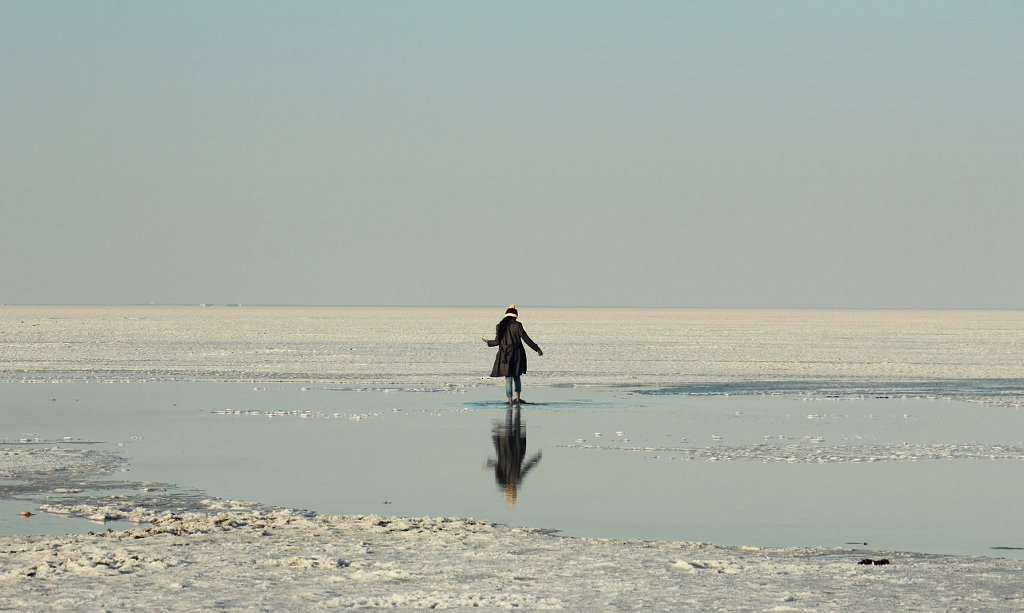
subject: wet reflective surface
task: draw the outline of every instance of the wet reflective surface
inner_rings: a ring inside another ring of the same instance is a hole
[[[509,411],[496,388],[470,388],[462,393],[357,391],[327,387],[217,383],[49,384],[0,384],[0,446],[22,440],[74,446],[63,437],[92,441],[129,459],[125,472],[112,478],[173,483],[219,496],[334,514],[374,513],[407,516],[472,516],[510,524],[548,528],[579,536],[700,541],[742,545],[840,547],[852,542],[872,549],[1021,557],[1024,535],[1019,516],[1024,496],[1018,485],[1024,475],[1024,430],[1020,410],[925,398],[652,395],[614,388],[526,388],[534,403]],[[68,520],[32,517],[14,525],[38,527],[39,532],[97,529]],[[21,511],[25,503],[7,501],[0,512]],[[14,531],[11,522],[0,520],[0,531]]]
[[[527,444],[526,423],[521,419],[521,407],[506,409],[504,422],[495,420],[492,432],[492,440],[498,458],[487,460],[487,466],[493,469],[497,486],[502,492],[510,508],[514,507],[518,492],[527,474],[539,464],[543,453],[539,451],[527,460],[526,442]]]

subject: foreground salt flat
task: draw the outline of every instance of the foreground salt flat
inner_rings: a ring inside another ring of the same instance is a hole
[[[150,483],[103,480],[121,466],[121,458],[103,451],[57,448],[4,450],[0,455],[0,471],[23,480],[23,487],[65,494],[62,500],[40,507],[49,513],[87,517],[99,522],[95,533],[63,536],[0,536],[0,609],[22,611],[195,610],[311,610],[349,608],[500,610],[525,609],[692,611],[718,610],[739,611],[1019,611],[1024,604],[1024,561],[847,549],[727,547],[699,543],[631,541],[559,537],[542,530],[496,525],[484,520],[449,518],[398,518],[375,515],[327,516],[245,502],[196,497],[196,493]],[[864,557],[889,559],[888,565],[858,565]],[[90,493],[106,483],[120,493]]]
[[[0,607],[21,610],[310,610],[344,608],[533,609],[691,611],[721,610],[738,611],[1020,611],[1024,604],[1021,580],[1024,562],[987,558],[962,558],[886,552],[889,566],[866,566],[857,563],[866,553],[848,550],[731,548],[704,544],[559,538],[539,531],[497,525],[470,519],[307,516],[288,511],[262,512],[247,504],[209,501],[208,512],[150,514],[143,508],[132,512],[140,527],[123,531],[61,537],[0,537]]]

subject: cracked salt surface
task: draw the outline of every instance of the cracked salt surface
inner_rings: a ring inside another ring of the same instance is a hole
[[[7,607],[33,611],[94,609],[257,610],[358,608],[525,609],[618,610],[637,608],[654,611],[759,610],[868,611],[909,609],[929,611],[962,610],[1013,611],[1024,605],[1024,593],[1019,582],[1024,562],[989,558],[969,558],[886,552],[890,566],[859,566],[863,550],[735,547],[683,542],[651,542],[557,537],[548,533],[459,518],[398,518],[373,515],[325,516],[226,501],[205,500],[194,512],[159,513],[137,508],[130,514],[137,527],[85,535],[0,537],[0,591]]]
[[[688,447],[635,447],[590,445],[573,443],[561,446],[566,448],[611,451],[654,452],[672,452],[678,454],[678,460],[783,462],[792,463],[845,463],[900,461],[980,459],[991,460],[1024,460],[1024,447],[985,445],[918,444],[882,445],[819,446],[813,447],[794,445],[781,446],[762,444],[738,447],[717,446],[700,448]]]
[[[542,530],[510,527],[480,520],[436,517],[402,518],[375,515],[329,516],[238,501],[170,497],[177,510],[146,507],[141,493],[116,500],[92,496],[89,504],[49,505],[49,512],[115,517],[135,525],[77,536],[0,536],[0,591],[6,607],[29,611],[100,609],[255,610],[359,608],[522,609],[618,610],[634,608],[657,611],[750,610],[874,611],[904,609],[1014,611],[1024,603],[1019,583],[1024,561],[884,552],[890,566],[859,566],[866,552],[852,549],[731,547],[689,542],[653,542],[559,537]]]
[[[24,448],[18,449],[0,448],[0,479],[30,479],[37,483],[58,479],[62,481],[75,473],[89,474],[111,472],[121,463],[120,459],[105,452],[55,447],[48,449],[38,449]]]
[[[802,392],[941,395],[1020,407],[1024,401],[1022,389],[1024,322],[1023,311],[870,311],[642,309],[531,309],[522,316],[532,335],[551,348],[529,374],[529,385],[653,386],[691,393],[798,393]],[[49,382],[84,380],[104,383],[170,381],[294,382],[336,384],[365,389],[397,388],[452,391],[491,383],[485,373],[489,352],[480,346],[479,336],[494,330],[492,309],[414,308],[352,308],[28,307],[2,305],[0,315],[5,350],[0,359],[0,376],[8,381]]]

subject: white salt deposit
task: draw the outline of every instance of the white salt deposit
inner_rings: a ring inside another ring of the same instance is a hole
[[[560,447],[574,449],[643,452],[675,452],[681,460],[718,461],[748,461],[818,463],[845,463],[898,461],[979,459],[990,460],[1024,460],[1024,448],[1005,445],[933,444],[867,445],[833,446],[777,445],[758,444],[745,446],[685,447],[645,447],[570,443]],[[822,439],[811,439],[812,443]]]
[[[521,320],[546,351],[543,357],[531,356],[527,385],[682,386],[688,393],[826,390],[836,386],[855,391],[925,392],[985,399],[990,402],[1020,406],[1023,397],[1017,384],[1024,369],[1024,311],[791,311],[651,309],[522,309]],[[6,348],[0,356],[0,376],[13,381],[43,382],[80,378],[99,382],[140,381],[293,381],[432,389],[448,389],[487,383],[492,353],[478,339],[492,332],[501,309],[98,307],[27,307],[0,305],[0,338]]]
[[[692,611],[721,610],[854,611],[903,610],[941,611],[954,610],[1018,611],[1024,604],[1020,580],[1024,562],[989,558],[964,558],[842,549],[778,549],[683,543],[572,539],[470,519],[361,516],[309,516],[288,511],[218,510],[212,502],[206,511],[178,514],[133,513],[137,528],[86,535],[0,537],[0,592],[6,607],[24,610],[268,610],[374,608],[485,610],[528,609]],[[889,559],[886,566],[857,564],[868,555]]]
[[[111,472],[121,461],[103,452],[64,448],[38,449],[25,447],[16,449],[8,448],[0,448],[0,479],[43,479],[56,477],[69,478],[76,474],[90,474],[100,472]]]

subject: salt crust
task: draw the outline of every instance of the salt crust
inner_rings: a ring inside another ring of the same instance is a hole
[[[940,395],[1011,406],[1024,405],[1019,378],[1024,368],[1024,311],[871,311],[628,309],[528,309],[520,314],[530,333],[545,349],[545,356],[531,361],[530,385],[572,385],[674,387],[678,393],[880,393]],[[410,390],[454,390],[490,383],[486,370],[492,353],[478,339],[493,332],[497,313],[492,309],[420,308],[254,308],[6,306],[0,306],[0,380],[43,383],[82,380],[93,382],[196,381],[311,382],[352,386],[395,386]]]
[[[0,478],[7,479],[17,478],[24,479],[30,478],[37,480],[52,477],[66,478],[78,474],[110,473],[122,460],[101,451],[82,450],[54,447],[49,449],[27,448],[18,449],[0,448]]]
[[[518,528],[459,518],[386,518],[378,516],[319,516],[308,512],[267,508],[256,503],[207,499],[149,484],[111,483],[133,495],[98,496],[67,486],[91,473],[109,471],[120,459],[97,451],[60,449],[0,449],[0,464],[7,473],[32,477],[26,487],[69,495],[39,507],[42,511],[84,517],[100,522],[134,522],[132,529],[66,536],[0,536],[0,609],[25,611],[98,610],[312,610],[357,608],[485,610],[526,609],[697,611],[717,609],[787,611],[967,610],[1014,611],[1024,608],[1024,561],[833,549],[725,547],[706,544],[628,541],[558,537],[542,530]],[[882,554],[893,563],[877,567],[856,564],[861,558]]]
[[[703,461],[749,461],[803,463],[848,463],[897,461],[981,459],[986,460],[1024,460],[1024,448],[1005,445],[913,444],[827,446],[758,444],[745,446],[673,447],[658,446],[650,447],[582,444],[574,443],[559,446],[574,449],[610,451],[654,452],[674,454],[673,459]]]
[[[706,544],[628,541],[558,537],[541,531],[455,518],[387,518],[374,515],[320,516],[287,510],[265,512],[245,503],[205,500],[207,510],[187,513],[152,513],[141,507],[126,514],[138,527],[85,535],[0,537],[0,608],[26,611],[95,610],[311,610],[356,608],[485,610],[528,609],[691,611],[723,610],[814,611],[968,610],[1018,611],[1024,608],[1023,561],[883,552],[892,563],[886,567],[857,565],[867,552],[842,549],[772,549],[725,547]],[[93,512],[118,516],[123,510],[96,508]]]

